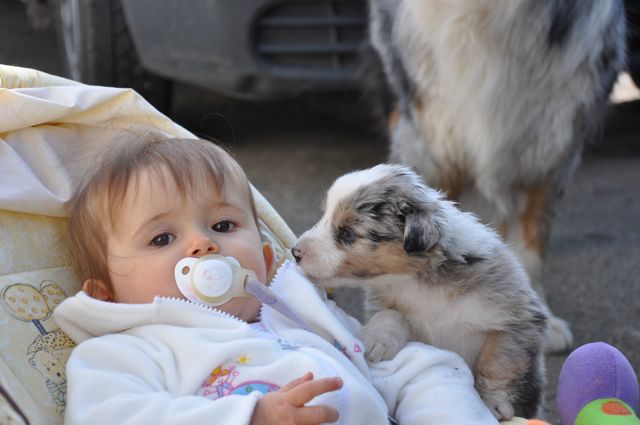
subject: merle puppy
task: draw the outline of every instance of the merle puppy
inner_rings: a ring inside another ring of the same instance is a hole
[[[473,370],[480,395],[498,419],[508,419],[515,415],[534,418],[538,413],[544,381],[543,347],[547,330],[547,311],[531,287],[526,272],[515,256],[494,231],[479,222],[474,215],[460,211],[438,192],[426,186],[418,175],[406,167],[382,164],[367,170],[350,173],[337,179],[328,192],[324,213],[319,222],[301,236],[292,251],[300,269],[312,280],[326,287],[357,287],[365,290],[369,319],[361,334],[370,361],[379,361],[393,357],[408,340],[416,340],[459,353]]]

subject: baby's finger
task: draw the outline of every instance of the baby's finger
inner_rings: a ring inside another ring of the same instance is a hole
[[[337,390],[342,387],[342,378],[337,377],[318,379],[303,383],[287,393],[286,398],[291,404],[298,407],[302,407],[306,403],[321,394]]]
[[[309,406],[297,410],[295,417],[296,422],[295,423],[299,425],[313,425],[327,423],[331,423],[337,421],[339,417],[339,413],[336,409],[326,406]]]
[[[311,372],[307,372],[302,376],[291,381],[285,385],[279,390],[285,392],[286,392],[307,381],[309,381],[313,379],[313,375]]]

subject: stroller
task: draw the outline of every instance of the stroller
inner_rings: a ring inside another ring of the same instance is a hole
[[[196,137],[157,111],[133,90],[86,85],[30,69],[0,65],[0,214],[0,326],[2,330],[0,357],[0,424],[41,425],[62,423],[66,396],[65,364],[74,344],[57,326],[51,312],[66,297],[80,291],[81,281],[72,270],[66,246],[66,214],[64,206],[72,193],[74,182],[90,168],[91,158],[128,136],[152,132],[166,137],[191,138]],[[272,243],[278,263],[284,262],[289,254],[287,247],[292,246],[295,236],[280,216],[257,190],[253,188],[263,239]]]

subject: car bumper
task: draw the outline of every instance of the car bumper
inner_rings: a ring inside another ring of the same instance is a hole
[[[164,77],[197,85],[207,89],[242,98],[263,99],[281,98],[306,92],[335,91],[353,88],[357,80],[357,54],[365,37],[367,19],[366,0],[310,0],[304,1],[278,0],[245,0],[234,2],[226,0],[167,0],[160,2],[153,0],[123,0],[126,20],[142,65],[147,70]]]

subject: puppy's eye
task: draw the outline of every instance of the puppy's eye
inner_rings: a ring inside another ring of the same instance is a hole
[[[374,217],[379,216],[384,214],[388,211],[389,207],[389,202],[366,202],[359,205],[355,210],[363,214],[369,215]]]
[[[381,214],[387,212],[389,206],[388,202],[379,202],[381,203],[377,203],[372,206],[371,211],[376,214]]]
[[[350,228],[346,227],[342,227],[338,229],[337,234],[337,239],[339,243],[346,244],[350,244],[354,243],[356,239],[356,235]]]

